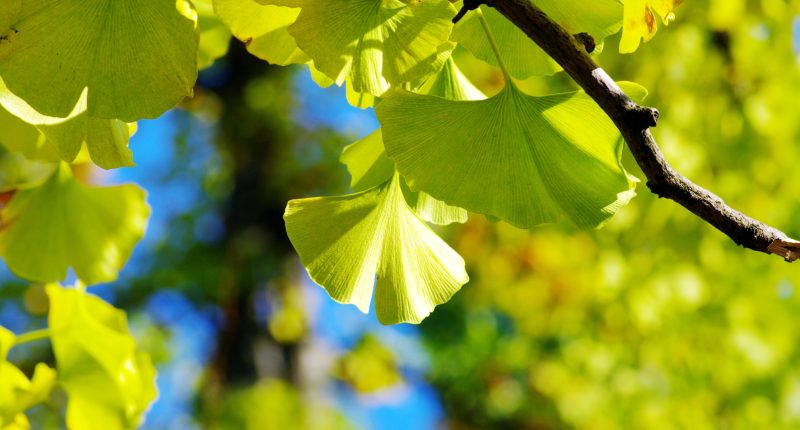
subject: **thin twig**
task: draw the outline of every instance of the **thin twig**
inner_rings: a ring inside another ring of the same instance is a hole
[[[647,178],[647,185],[654,194],[675,201],[728,236],[740,246],[769,254],[776,254],[790,262],[800,258],[800,242],[789,238],[782,232],[729,207],[723,200],[707,190],[695,184],[674,170],[665,159],[648,128],[655,126],[658,120],[658,113],[656,109],[640,106],[631,100],[586,52],[585,46],[537,7],[529,0],[495,0],[492,5],[554,59],[572,78],[610,117],[623,136],[635,159]]]

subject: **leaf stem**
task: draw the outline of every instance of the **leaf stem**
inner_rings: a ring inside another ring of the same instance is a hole
[[[50,329],[41,329],[28,332],[23,334],[16,337],[14,344],[14,346],[26,343],[44,339],[48,338],[52,335]]]
[[[495,55],[500,68],[504,76],[505,80],[513,85],[513,82],[509,73],[505,65],[500,52],[499,48],[488,24],[488,23],[483,14],[481,8],[479,8],[474,12],[476,12],[480,22],[489,41],[491,47]]]

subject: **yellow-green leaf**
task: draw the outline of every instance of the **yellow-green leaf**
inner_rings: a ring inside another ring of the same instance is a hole
[[[343,151],[340,160],[347,168],[351,175],[351,188],[355,191],[362,191],[383,183],[390,179],[395,172],[394,162],[386,156],[381,129],[377,130],[366,137],[346,147]],[[407,192],[406,197],[410,206],[413,207],[418,216],[424,220],[435,224],[446,225],[455,222],[463,223],[467,221],[468,217],[467,211],[461,208],[448,205],[423,192]]]
[[[89,430],[94,429],[103,430],[132,429],[138,427],[144,413],[157,396],[155,381],[155,370],[148,355],[137,351],[135,341],[128,329],[125,313],[95,297],[78,290],[63,288],[58,285],[52,284],[45,287],[51,304],[48,319],[53,347],[59,373],[59,382],[69,396],[67,411],[67,427],[76,429]]]
[[[214,10],[220,18],[237,38],[245,43],[249,52],[262,59],[276,65],[301,64],[308,62],[310,58],[299,49],[293,36],[288,33],[288,26],[294,23],[301,9],[259,4],[254,0],[213,0]]]
[[[380,96],[392,85],[417,80],[433,73],[441,66],[442,49],[453,49],[448,41],[452,28],[451,20],[456,11],[447,0],[406,1],[396,0],[339,0],[305,3],[295,23],[289,27],[289,32],[294,36],[300,49],[311,57],[317,68],[341,85],[345,80],[349,81],[354,91]]]
[[[43,282],[52,282],[65,279],[68,267],[72,267],[78,277],[88,284],[113,281],[128,258],[134,246],[143,236],[150,210],[145,201],[145,193],[135,185],[124,185],[108,187],[94,187],[81,184],[73,178],[68,166],[62,163],[53,175],[40,187],[19,191],[0,213],[0,254],[13,272],[25,279]]]
[[[135,129],[135,124],[130,124],[114,119],[100,119],[87,115],[87,92],[85,91],[69,115],[64,118],[49,117],[39,113],[24,101],[9,91],[0,79],[0,126],[5,125],[9,126],[10,130],[0,130],[0,141],[11,150],[23,152],[27,156],[34,159],[52,161],[60,159],[67,162],[74,162],[81,149],[85,146],[93,162],[101,168],[110,169],[134,165],[131,152],[128,147],[129,139]]]
[[[496,217],[523,228],[557,221],[564,216],[580,227],[594,227],[600,225],[634,196],[634,182],[621,165],[621,137],[611,121],[585,93],[579,92],[536,97],[525,94],[512,85],[489,99],[476,101],[456,101],[399,91],[386,98],[376,109],[383,131],[385,148],[412,189],[423,191],[448,204]],[[625,85],[629,91],[640,94],[645,90],[637,85]]]
[[[376,312],[380,323],[387,324],[405,322],[418,323],[428,315],[436,305],[446,302],[468,279],[462,258],[436,235],[411,209],[405,201],[399,175],[394,175],[391,180],[363,192],[344,196],[293,200],[289,202],[284,217],[288,234],[311,278],[325,289],[333,299],[339,302],[355,304],[363,313],[368,311],[374,287]]]
[[[88,114],[94,118],[117,119],[130,122],[143,118],[156,118],[191,93],[197,74],[197,37],[195,29],[196,14],[188,0],[167,1],[162,0],[119,1],[97,0],[24,0],[4,27],[0,27],[0,37],[4,37],[0,51],[0,76],[11,91],[44,115],[63,118],[70,114],[84,91],[88,89]]]
[[[0,429],[18,429],[27,428],[28,424],[23,412],[27,409],[47,399],[55,383],[56,375],[55,371],[41,362],[35,368],[32,380],[28,379],[22,371],[12,364],[6,361],[7,353],[14,344],[16,339],[15,334],[0,325]]]
[[[0,193],[10,192],[22,188],[26,188],[39,185],[52,175],[58,165],[56,163],[52,163],[33,161],[20,154],[6,151],[0,146]]]
[[[212,4],[212,0],[194,0],[193,2],[197,10],[198,19],[197,24],[199,31],[198,62],[198,68],[201,70],[210,66],[219,58],[223,57],[227,53],[230,42],[231,34],[227,27],[215,13]]]

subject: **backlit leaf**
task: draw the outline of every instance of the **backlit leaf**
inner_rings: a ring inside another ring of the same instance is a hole
[[[202,70],[212,65],[215,60],[223,56],[227,53],[230,42],[231,34],[227,27],[215,13],[212,4],[212,0],[194,0],[193,2],[196,8],[198,17],[197,24],[200,33],[198,49],[198,68]]]
[[[445,0],[414,1],[406,2],[399,0],[341,0],[314,2],[302,8],[296,22],[288,30],[295,38],[299,47],[313,59],[317,68],[341,85],[347,78],[355,92],[365,92],[379,97],[393,84],[417,80],[435,72],[440,65],[442,48],[451,49],[452,45],[448,41],[452,26],[451,20],[456,10]]]
[[[351,188],[355,191],[362,191],[383,183],[390,179],[395,172],[394,162],[386,156],[380,128],[365,138],[345,147],[339,161],[346,165],[351,175]],[[409,204],[421,219],[435,224],[444,225],[456,222],[463,223],[468,219],[467,211],[461,208],[448,205],[441,201],[435,199],[423,192],[407,192],[406,196]]]
[[[386,98],[376,110],[383,129],[385,149],[413,190],[422,190],[449,204],[502,219],[522,228],[558,221],[563,215],[579,227],[594,227],[601,224],[634,196],[634,181],[625,171],[620,163],[621,139],[614,125],[588,96],[581,92],[536,97],[525,94],[508,84],[505,89],[490,99],[475,101],[456,101],[399,91]],[[624,85],[629,92],[641,94],[645,90],[635,85]]]
[[[328,291],[331,297],[338,302],[355,304],[363,313],[368,311],[374,287],[375,293],[375,307],[379,321],[384,324],[407,322],[418,323],[428,315],[436,305],[446,302],[468,279],[462,258],[437,236],[411,209],[405,201],[399,175],[394,175],[390,181],[359,193],[344,196],[293,200],[289,202],[284,217],[288,234],[311,278]]]
[[[195,32],[195,14],[188,0],[169,1],[159,0],[123,1],[91,0],[26,0],[4,28],[0,28],[0,76],[11,91],[26,101],[42,114],[55,117],[66,117],[73,109],[84,91],[88,87],[88,114],[96,118],[119,119],[130,122],[143,118],[155,118],[191,93],[197,74],[197,36]]]
[[[24,154],[24,156],[32,160],[57,161],[61,159],[57,150],[52,144],[48,143],[46,138],[36,127],[12,114],[9,112],[0,104],[0,144],[7,150],[12,152]]]
[[[422,94],[430,95],[452,100],[480,100],[486,98],[484,94],[472,84],[460,70],[452,57],[448,57],[440,71],[430,77],[418,88],[414,92]]]
[[[393,176],[395,169],[394,162],[386,156],[383,144],[381,129],[377,130],[365,137],[345,147],[340,158],[341,162],[346,165],[351,177],[350,187],[355,191],[362,191],[385,182]]]
[[[298,48],[293,36],[288,33],[288,26],[295,22],[301,9],[259,4],[254,0],[213,0],[215,12],[237,38],[245,43],[249,52],[262,59],[276,65],[301,64],[308,62],[310,58]]]
[[[155,383],[155,370],[148,355],[137,351],[135,342],[128,329],[125,313],[95,297],[78,290],[63,288],[58,285],[52,284],[45,287],[50,300],[49,326],[52,333],[51,339],[59,373],[59,382],[69,396],[67,411],[67,427],[77,429],[100,429],[104,430],[129,429],[138,427],[144,413],[157,395]]]
[[[50,177],[59,165],[55,163],[41,162],[30,160],[21,154],[9,152],[0,147],[0,193],[10,192],[22,188],[26,188],[40,184]]]
[[[12,131],[0,130],[0,142],[8,142],[4,145],[10,149],[21,152],[34,159],[52,161],[60,159],[72,163],[85,145],[93,162],[101,168],[110,169],[134,165],[131,152],[128,147],[129,139],[135,129],[135,125],[114,119],[100,119],[87,115],[87,92],[85,91],[68,116],[64,118],[49,117],[39,113],[24,101],[9,91],[0,79],[0,125],[4,124],[11,127]],[[9,114],[19,119],[10,118]]]
[[[40,363],[35,367],[33,377],[30,381],[25,374],[12,364],[6,361],[8,351],[14,345],[16,338],[12,332],[0,326],[0,429],[18,429],[29,428],[27,420],[23,413],[27,409],[46,400],[55,383],[56,377],[55,371],[44,364]]]
[[[145,193],[133,184],[108,187],[92,187],[81,184],[73,178],[68,166],[62,163],[50,179],[38,188],[19,191],[0,214],[0,254],[13,272],[23,278],[34,281],[51,282],[65,279],[68,267],[72,268],[80,279],[89,284],[113,281],[126,261],[136,243],[143,236],[150,210],[145,201]]]

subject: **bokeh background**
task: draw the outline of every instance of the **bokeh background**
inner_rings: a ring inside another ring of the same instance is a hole
[[[349,176],[337,159],[343,146],[378,128],[373,111],[349,107],[342,88],[319,89],[304,67],[273,67],[249,55],[240,42],[232,41],[228,54],[202,73],[193,98],[157,120],[142,121],[131,143],[137,167],[109,172],[89,170],[83,174],[98,183],[136,182],[146,189],[154,212],[146,235],[117,282],[90,290],[127,311],[136,338],[158,365],[159,398],[146,417],[146,429],[800,429],[800,269],[777,258],[744,250],[674,203],[653,197],[641,183],[638,197],[599,231],[580,231],[559,224],[525,231],[472,214],[468,223],[439,230],[466,260],[472,282],[420,325],[380,326],[373,312],[364,316],[354,306],[337,304],[309,280],[287,240],[281,215],[290,198],[346,193]],[[800,154],[800,3],[786,0],[688,0],[676,10],[678,19],[633,55],[617,55],[618,36],[609,38],[598,61],[615,79],[637,81],[651,91],[646,103],[661,110],[661,121],[653,132],[674,168],[750,215],[800,238],[800,182],[797,177]],[[18,333],[44,326],[47,304],[42,286],[18,281],[4,268],[0,270],[0,324]],[[456,58],[473,82],[489,95],[503,87],[502,74],[459,50]],[[530,79],[522,84],[533,95],[575,88],[559,73],[555,77]],[[48,359],[48,345],[32,344],[12,350],[12,362],[29,364]],[[57,402],[32,410],[34,428],[58,428]],[[640,178],[644,177],[626,152],[626,167]]]

